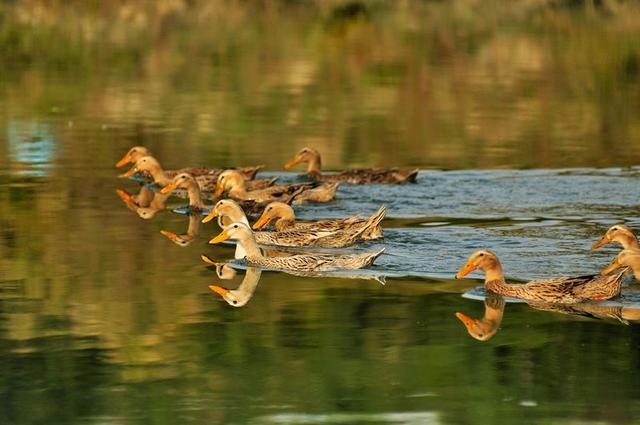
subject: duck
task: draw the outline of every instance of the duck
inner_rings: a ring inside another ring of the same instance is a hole
[[[366,225],[373,217],[380,216],[382,219],[386,213],[386,209],[384,205],[370,217],[366,218],[357,215],[345,218],[311,221],[296,221],[294,209],[289,205],[285,203],[276,201],[268,204],[259,219],[253,226],[254,230],[262,229],[273,221],[273,227],[279,232],[291,230],[304,230],[313,229],[315,230],[358,229]],[[362,240],[374,240],[383,237],[383,231],[382,227],[380,224],[368,227],[361,235]]]
[[[635,279],[640,281],[640,250],[632,249],[624,249],[610,262],[611,263],[600,272],[604,276],[609,275],[619,268],[630,268],[634,275]]]
[[[597,301],[610,299],[620,294],[624,270],[609,276],[593,275],[574,277],[565,277],[537,280],[522,284],[506,284],[501,264],[496,254],[489,250],[483,249],[472,254],[456,275],[456,279],[460,279],[476,269],[482,269],[485,274],[485,288],[497,294],[518,298],[525,300],[555,303],[576,303],[589,300]]]
[[[235,289],[230,289],[215,285],[210,285],[209,289],[221,296],[221,298],[233,307],[244,307],[253,296],[257,287],[262,272],[260,268],[254,267],[247,267],[245,275],[241,284]]]
[[[218,176],[217,183],[214,194],[219,199],[225,191],[228,197],[239,200],[249,200],[261,202],[280,200],[290,200],[306,190],[314,188],[314,184],[306,183],[282,185],[275,185],[263,189],[257,190],[252,189],[247,186],[246,182],[238,172],[234,170],[226,170]]]
[[[625,225],[621,224],[616,224],[608,229],[603,237],[592,245],[593,250],[597,249],[603,246],[614,242],[620,244],[625,249],[631,249],[640,250],[640,246],[637,237],[632,229]]]
[[[200,224],[201,218],[199,214],[189,214],[189,222],[187,232],[182,234],[177,234],[167,230],[162,230],[159,232],[177,245],[183,247],[190,245],[193,241],[197,239],[200,229]]]
[[[299,163],[308,162],[306,175],[313,180],[327,182],[340,182],[352,184],[384,183],[393,184],[411,182],[415,184],[419,170],[418,169],[406,170],[401,170],[397,168],[382,168],[352,169],[337,173],[327,174],[321,174],[321,158],[320,153],[317,149],[310,147],[303,147],[294,157],[294,158],[285,164],[284,169],[289,170]]]
[[[185,173],[194,176],[203,191],[213,191],[215,187],[218,176],[225,170],[216,168],[216,172],[205,175],[195,175],[191,173],[180,170],[172,172],[168,172],[163,169],[158,160],[151,156],[145,156],[138,159],[135,163],[133,167],[121,175],[121,177],[131,177],[140,173],[145,175],[149,175],[151,180],[160,186],[165,186],[171,183],[171,182],[176,175]],[[244,184],[252,190],[263,189],[272,185],[277,178],[249,180]],[[255,174],[248,173],[244,174],[238,170],[234,171],[244,180]]]
[[[371,265],[385,250],[360,254],[301,254],[282,257],[264,257],[249,226],[241,222],[235,222],[225,227],[220,234],[210,240],[209,243],[214,244],[230,239],[236,240],[247,252],[246,258],[249,264],[283,271],[294,271],[311,272],[332,271],[348,269],[359,269]]]
[[[255,232],[254,236],[257,243],[261,245],[271,245],[291,247],[306,247],[339,248],[350,246],[362,241],[361,235],[372,227],[377,227],[384,216],[384,209],[380,214],[372,216],[361,226],[344,229],[332,229],[328,230],[312,229],[287,230],[280,232]],[[233,222],[241,222],[249,226],[248,220],[241,207],[234,200],[226,199],[218,202],[203,222],[207,222],[217,216],[219,226],[223,228]]]
[[[151,151],[147,148],[143,146],[134,146],[115,164],[116,168],[120,168],[128,164],[135,164],[140,158],[148,156],[153,157]],[[224,168],[185,167],[178,170],[166,170],[165,172],[170,178],[180,173],[187,173],[196,176],[212,176],[216,177],[227,168]],[[261,165],[259,166],[238,168],[238,170],[249,179],[254,179],[258,171],[265,167]]]
[[[476,320],[465,314],[457,311],[455,315],[464,325],[470,336],[480,341],[486,341],[492,338],[497,332],[502,322],[505,306],[505,301],[503,297],[498,294],[493,293],[489,291],[484,300],[485,311],[482,319]]]
[[[292,201],[292,204],[299,205],[309,202],[321,203],[332,201],[336,195],[338,186],[342,183],[338,182],[328,183],[321,184],[311,189],[305,190],[295,196]]]

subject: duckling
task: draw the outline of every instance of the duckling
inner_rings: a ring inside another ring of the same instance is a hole
[[[138,159],[132,168],[120,176],[125,177],[131,177],[136,174],[148,175],[153,182],[161,186],[165,186],[171,183],[172,179],[178,174],[184,174],[180,170],[172,172],[165,171],[155,157],[149,156],[145,156]],[[207,190],[212,191],[215,187],[217,177],[225,170],[221,169],[215,169],[216,173],[212,172],[206,175],[200,175],[194,176],[203,191]],[[245,181],[245,185],[252,190],[262,189],[271,186],[277,178],[263,179]],[[235,170],[244,181],[250,173],[243,174],[240,170]],[[192,175],[191,173],[186,173]]]
[[[353,184],[380,183],[399,183],[412,182],[415,184],[419,170],[418,169],[408,170],[400,170],[397,168],[382,168],[354,169],[332,174],[322,174],[320,170],[321,168],[321,159],[319,151],[310,147],[305,147],[298,152],[294,158],[283,167],[288,170],[299,163],[308,162],[307,172],[307,176],[314,180],[329,182],[341,182]]]
[[[221,296],[228,304],[234,307],[242,307],[247,304],[254,294],[260,279],[262,271],[258,268],[254,267],[247,267],[245,276],[242,282],[234,291],[226,288],[210,284],[209,289]]]
[[[337,254],[333,255],[323,254],[294,255],[286,257],[265,257],[259,249],[252,231],[245,223],[235,222],[226,227],[219,235],[209,241],[213,244],[229,239],[233,239],[243,246],[247,254],[246,258],[250,264],[283,271],[331,271],[343,269],[359,269],[372,264],[377,257],[381,255],[384,249],[373,253],[357,254]]]
[[[219,198],[226,190],[229,197],[239,200],[251,200],[260,202],[286,199],[288,200],[298,195],[304,190],[313,188],[313,185],[308,183],[271,186],[260,190],[251,190],[246,186],[246,182],[238,172],[234,170],[226,170],[218,176],[215,192],[215,196]]]
[[[479,250],[470,256],[467,262],[456,275],[457,280],[479,268],[485,272],[485,288],[495,293],[527,300],[555,303],[576,303],[588,300],[605,300],[617,296],[620,292],[624,270],[613,275],[607,276],[594,275],[575,277],[565,277],[537,280],[524,284],[506,284],[501,264],[496,254],[488,250]]]
[[[601,274],[605,276],[610,274],[617,269],[629,267],[633,272],[634,276],[636,280],[640,280],[640,250],[632,249],[623,249],[611,262],[609,265],[602,270]]]
[[[603,237],[592,245],[592,249],[597,249],[605,245],[616,242],[622,245],[623,249],[640,249],[640,245],[636,236],[632,229],[625,225],[618,224],[609,228]]]
[[[273,202],[267,205],[261,216],[253,226],[254,230],[262,229],[274,219],[274,226],[277,231],[300,230],[306,230],[310,229],[319,230],[337,230],[358,229],[364,226],[374,217],[378,216],[382,219],[386,212],[386,208],[383,206],[368,219],[359,216],[355,216],[339,219],[334,219],[305,222],[295,220],[295,213],[293,209],[290,205],[280,202]],[[380,220],[376,226],[368,227],[361,235],[362,240],[373,240],[383,237],[383,230],[380,224]]]
[[[213,168],[191,167],[187,167],[177,170],[166,170],[165,173],[171,178],[180,173],[187,173],[193,175],[194,177],[201,176],[212,176],[217,177],[225,168]],[[134,164],[143,157],[149,156],[154,157],[148,148],[141,146],[134,146],[128,151],[116,165],[117,168],[120,168],[127,164],[132,163]],[[239,168],[238,171],[245,175],[247,179],[253,180],[258,171],[265,166],[260,166]]]
[[[263,245],[273,245],[291,247],[311,247],[334,248],[346,247],[362,241],[361,235],[373,227],[377,227],[384,216],[384,210],[381,214],[373,216],[361,226],[344,229],[321,230],[315,229],[288,230],[281,232],[255,232],[254,236],[257,243]],[[242,222],[248,226],[248,222],[242,209],[234,200],[220,200],[203,221],[207,222],[218,215],[218,225],[223,228],[233,222]]]
[[[503,318],[505,305],[505,301],[503,297],[492,292],[488,292],[484,300],[485,310],[483,318],[479,320],[474,319],[461,312],[456,312],[455,315],[464,325],[471,336],[476,339],[482,341],[486,341],[490,339],[497,333]]]
[[[196,239],[199,234],[201,218],[199,214],[189,214],[189,222],[187,232],[179,235],[167,230],[161,230],[160,233],[179,246],[184,247],[188,246]]]

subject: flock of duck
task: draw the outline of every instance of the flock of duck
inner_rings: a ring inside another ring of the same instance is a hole
[[[294,206],[309,202],[327,202],[333,200],[339,184],[400,184],[416,182],[418,171],[393,168],[354,169],[328,174],[321,172],[321,154],[311,146],[301,149],[283,168],[290,169],[300,163],[307,163],[306,183],[277,184],[277,178],[256,179],[261,166],[229,169],[215,168],[185,168],[166,171],[146,147],[137,146],[130,149],[115,166],[119,168],[132,163],[132,168],[120,176],[136,179],[142,186],[136,196],[118,188],[118,194],[128,207],[144,218],[149,218],[165,207],[166,198],[175,195],[189,198],[189,231],[181,236],[163,229],[162,234],[178,244],[185,245],[191,242],[198,231],[200,222],[206,223],[216,218],[222,231],[210,240],[213,245],[230,239],[236,241],[234,259],[245,259],[252,271],[246,273],[253,280],[256,267],[278,270],[296,274],[359,269],[371,265],[385,250],[362,253],[326,252],[284,252],[273,250],[279,247],[342,248],[383,237],[382,221],[386,212],[384,205],[368,218],[359,215],[338,219],[303,221],[296,219]],[[624,275],[630,270],[640,279],[640,247],[636,235],[629,227],[619,224],[611,227],[600,240],[593,244],[593,249],[612,243],[619,243],[623,249],[603,271],[593,275],[544,279],[521,284],[506,284],[501,264],[495,253],[485,248],[474,252],[458,272],[455,278],[461,278],[476,270],[484,271],[486,289],[490,293],[521,299],[528,302],[566,305],[614,298],[620,294]],[[212,290],[226,299],[230,290],[212,285]],[[474,321],[461,313],[458,318],[470,329]],[[204,205],[205,198],[218,200],[213,206]],[[220,265],[206,256],[201,257],[206,263]],[[248,218],[255,220],[252,226]]]

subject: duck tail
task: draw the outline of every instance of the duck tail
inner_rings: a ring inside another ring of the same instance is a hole
[[[385,250],[385,248],[383,248],[378,251],[370,254],[369,254],[366,259],[366,265],[371,265]]]
[[[414,169],[404,173],[406,172],[399,172],[395,174],[399,175],[398,183],[403,183],[407,182],[412,183],[416,183],[419,171],[419,169]]]
[[[382,230],[380,225],[386,214],[386,206],[382,205],[378,211],[368,218],[356,235],[356,237],[360,237],[364,239],[372,239],[377,238],[382,236]],[[376,235],[376,238],[371,236]]]
[[[266,166],[264,165],[257,165],[259,166],[251,167],[247,167],[243,170],[245,175],[251,180],[255,179],[256,174],[262,169]]]

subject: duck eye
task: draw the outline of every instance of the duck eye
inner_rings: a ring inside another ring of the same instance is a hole
[[[239,302],[237,300],[233,300],[233,304],[235,305]]]
[[[484,253],[480,253],[479,256],[484,256]]]

